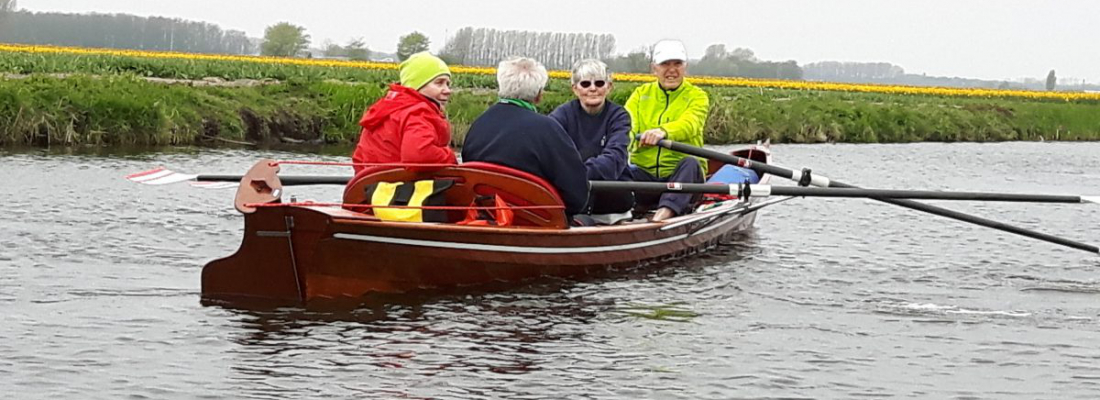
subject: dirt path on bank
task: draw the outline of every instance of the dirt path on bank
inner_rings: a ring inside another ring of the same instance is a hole
[[[256,80],[252,79],[227,80],[217,77],[209,77],[197,80],[176,79],[152,77],[134,77],[153,83],[175,85],[183,85],[197,87],[253,87],[278,84],[282,81],[271,79]],[[95,78],[101,78],[106,75],[77,74],[67,73],[53,73],[51,74],[33,74],[47,77],[63,79],[75,76],[85,76]],[[29,74],[21,74],[5,73],[0,75],[0,78],[7,79],[24,79],[34,76]]]

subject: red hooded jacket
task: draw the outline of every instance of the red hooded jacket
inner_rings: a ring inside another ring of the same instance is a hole
[[[393,83],[384,97],[375,103],[366,111],[359,124],[363,127],[359,141],[352,157],[354,163],[406,163],[429,164],[457,164],[455,153],[449,146],[451,135],[451,128],[438,104],[413,89]],[[366,167],[354,166],[356,173]]]

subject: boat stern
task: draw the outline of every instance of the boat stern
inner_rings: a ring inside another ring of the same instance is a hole
[[[245,216],[245,235],[240,248],[233,255],[209,262],[203,269],[201,279],[203,300],[241,301],[256,300],[271,302],[301,303],[304,299],[303,287],[291,241],[291,231],[288,226],[293,220],[285,217],[283,209],[276,208],[262,210]]]

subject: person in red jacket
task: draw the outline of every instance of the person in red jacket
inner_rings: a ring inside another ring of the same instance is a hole
[[[451,138],[451,128],[443,111],[451,94],[451,81],[449,68],[442,60],[425,51],[411,56],[400,65],[400,83],[391,85],[389,91],[366,111],[359,124],[362,128],[360,139],[352,157],[354,163],[457,164],[455,153],[449,146]],[[353,167],[357,173],[367,166],[357,165]]]

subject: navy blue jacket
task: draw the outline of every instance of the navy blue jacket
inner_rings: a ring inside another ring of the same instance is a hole
[[[560,125],[551,118],[512,104],[499,103],[490,107],[472,123],[462,146],[462,162],[480,161],[498,164],[524,171],[543,178],[555,186],[564,203],[566,214],[571,216],[580,213],[587,203],[589,189],[584,165],[572,141]]]
[[[630,116],[622,106],[606,100],[603,110],[597,115],[589,115],[577,99],[561,105],[549,115],[560,123],[573,141],[585,164],[588,180],[630,180],[629,157],[627,146],[630,140],[631,124]]]

